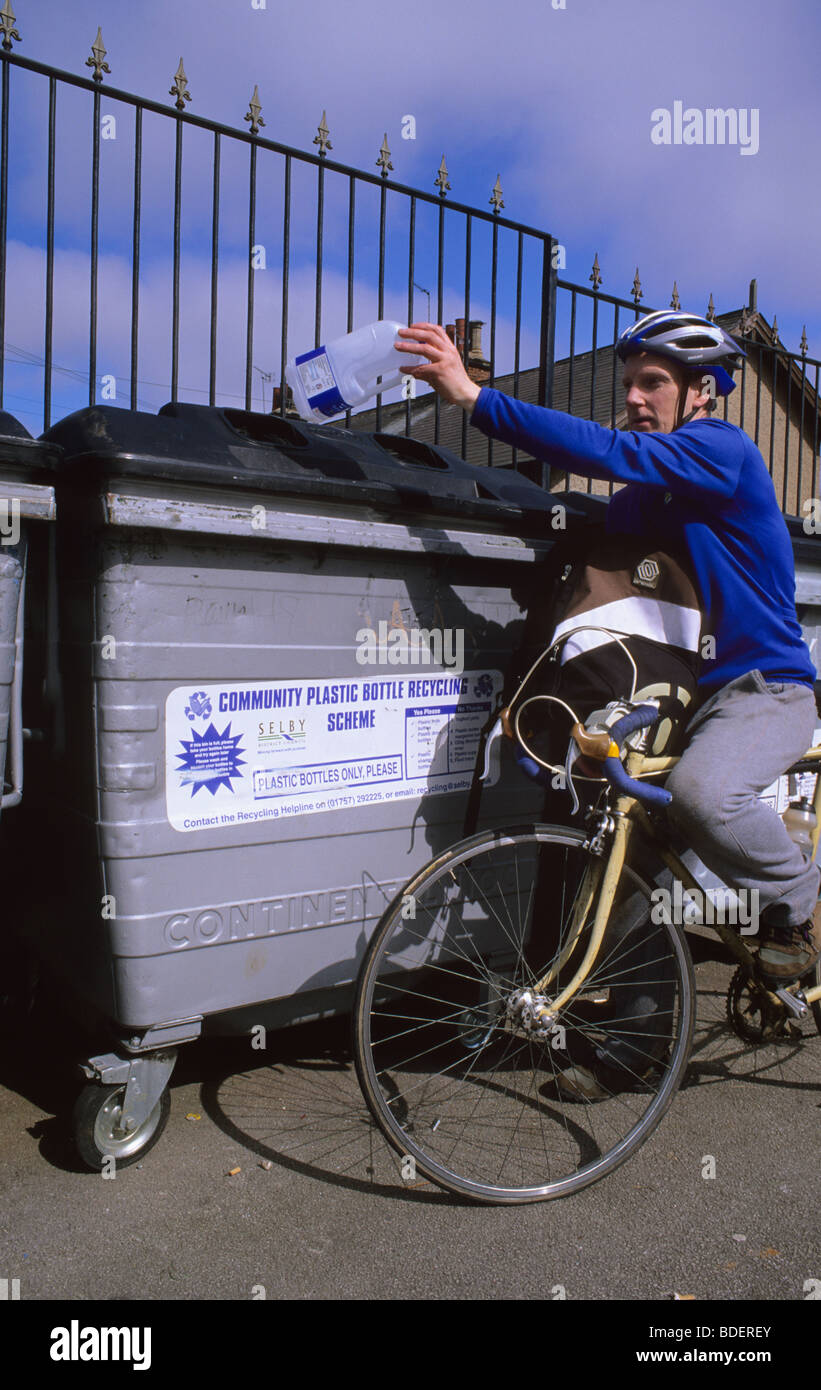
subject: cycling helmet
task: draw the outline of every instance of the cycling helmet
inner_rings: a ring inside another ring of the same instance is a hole
[[[663,310],[650,313],[639,319],[621,334],[617,346],[618,355],[623,361],[633,354],[644,351],[669,358],[695,374],[711,375],[715,378],[717,396],[726,396],[736,388],[730,373],[739,367],[746,354],[736,341],[717,324],[707,319],[683,311]]]

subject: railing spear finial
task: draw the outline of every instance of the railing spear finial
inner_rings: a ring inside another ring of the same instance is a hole
[[[383,179],[387,179],[389,172],[394,170],[391,162],[390,153],[387,140],[387,133],[385,132],[382,144],[376,164],[381,170],[381,175]]]
[[[103,82],[103,72],[110,74],[111,70],[105,59],[107,51],[104,46],[101,33],[101,27],[98,27],[97,35],[91,47],[92,56],[86,59],[86,66],[94,68],[93,77],[94,82]]]
[[[0,30],[3,36],[3,49],[8,50],[12,49],[12,40],[21,41],[19,33],[15,27],[16,18],[11,6],[11,0],[5,0],[3,8],[0,12]]]
[[[442,198],[446,197],[447,191],[451,189],[451,185],[448,179],[448,172],[446,166],[445,155],[443,154],[436,179],[434,182],[439,189],[439,196]]]
[[[678,311],[681,307],[679,294],[677,288],[677,282],[674,280],[673,291],[670,306],[674,310]]]
[[[182,57],[181,56],[178,68],[173,80],[173,86],[169,90],[169,94],[176,97],[175,105],[178,110],[183,111],[185,101],[191,101],[191,95],[187,88],[187,78],[184,70]]]
[[[642,289],[639,277],[639,270],[637,266],[632,289],[632,295],[636,307],[639,306],[642,296]]]
[[[254,91],[249,105],[249,109],[244,118],[245,122],[250,122],[250,133],[257,134],[260,127],[266,126],[266,122],[262,118],[260,114],[262,109],[259,101],[258,90],[258,85],[255,85]]]
[[[321,122],[317,128],[318,134],[313,138],[313,143],[320,146],[319,153],[320,157],[325,157],[328,150],[334,149],[329,138],[329,129],[326,118],[326,111],[323,110]]]
[[[602,278],[599,265],[597,252],[595,254],[592,268],[592,272],[588,279],[593,283],[594,290],[598,288],[602,282]]]
[[[806,356],[808,352],[808,346],[809,346],[806,334],[806,325],[803,325],[802,336],[799,347],[800,352],[802,356]]]
[[[493,206],[494,214],[498,215],[500,211],[505,205],[503,199],[500,181],[500,174],[497,174],[497,179],[492,191],[489,203]]]
[[[707,319],[712,322],[715,320],[715,307],[712,293],[711,291],[706,315]]]

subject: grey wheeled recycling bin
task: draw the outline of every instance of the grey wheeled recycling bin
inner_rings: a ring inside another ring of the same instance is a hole
[[[0,810],[20,805],[23,792],[23,728],[24,620],[26,583],[30,549],[37,549],[38,577],[46,572],[50,526],[55,516],[54,485],[49,475],[58,451],[33,439],[26,429],[10,414],[0,411],[0,769],[4,769]],[[38,585],[37,603],[45,603],[45,588]],[[42,657],[44,649],[41,643],[37,654]]]
[[[235,1033],[348,1011],[364,946],[386,906],[413,871],[460,836],[479,738],[518,643],[538,561],[551,548],[551,497],[516,474],[474,466],[420,442],[229,410],[177,404],[152,415],[107,407],[86,408],[64,419],[43,438],[60,446],[58,561],[61,671],[66,727],[66,754],[44,770],[35,810],[57,861],[31,928],[41,957],[55,966],[87,1015],[105,1022],[114,1046],[86,1063],[86,1076],[104,1084],[81,1105],[82,1155],[94,1164],[102,1106],[116,1100],[117,1141],[110,1150],[129,1161],[156,1138],[176,1047],[208,1030]],[[543,796],[504,753],[499,779],[483,792],[482,824],[539,813]]]

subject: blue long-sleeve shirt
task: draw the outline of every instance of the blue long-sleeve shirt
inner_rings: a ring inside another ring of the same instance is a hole
[[[481,389],[470,422],[486,434],[523,450],[555,467],[584,476],[628,484],[611,499],[607,511],[608,531],[649,536],[659,548],[683,548],[690,558],[706,619],[705,632],[715,638],[715,658],[704,657],[698,686],[707,694],[754,668],[769,681],[795,682],[812,687],[816,673],[796,615],[794,558],[789,533],[777,503],[773,484],[760,452],[741,429],[723,420],[711,418],[695,420],[671,433],[617,431],[557,411],[523,403],[492,389]]]

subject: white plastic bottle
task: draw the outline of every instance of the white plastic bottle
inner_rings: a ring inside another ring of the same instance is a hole
[[[797,801],[790,802],[781,816],[792,839],[799,847],[807,858],[812,858],[812,835],[817,823],[816,817],[812,807],[812,803],[806,798],[802,798]]]
[[[397,352],[393,345],[398,339],[399,322],[380,320],[292,359],[286,364],[285,378],[293,393],[295,408],[303,419],[325,423],[351,408],[355,408],[377,394],[399,385],[406,369],[425,364],[428,359]]]

